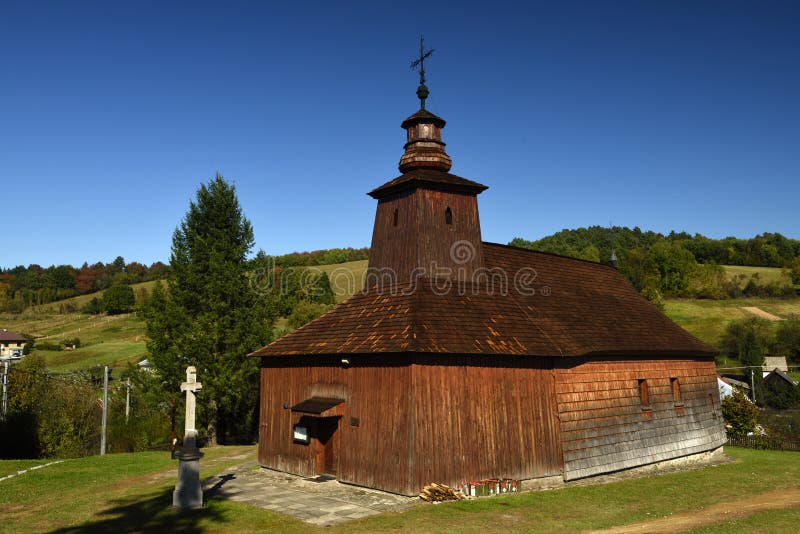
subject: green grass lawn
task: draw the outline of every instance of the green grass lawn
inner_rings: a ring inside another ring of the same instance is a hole
[[[0,482],[0,532],[45,532],[72,527],[94,520],[101,523],[112,514],[116,521],[123,518],[118,530],[105,523],[108,528],[101,530],[131,531],[168,514],[178,528],[182,521],[171,510],[171,491],[174,486],[178,463],[166,452],[146,452],[129,454],[114,454],[69,460]],[[252,452],[253,446],[245,447],[218,447],[205,449],[204,468],[200,476],[209,476],[235,462],[224,458],[243,452]],[[0,471],[17,461],[1,460]]]
[[[175,481],[176,464],[164,453],[121,454],[70,460],[0,483],[0,532],[95,532],[126,531],[236,532],[257,531],[305,532],[485,532],[498,530],[516,532],[576,532],[622,525],[700,510],[708,506],[774,490],[800,488],[800,453],[752,450],[730,448],[726,451],[737,461],[729,464],[672,474],[633,479],[601,485],[572,487],[558,490],[511,495],[434,505],[425,504],[403,513],[389,513],[322,529],[285,516],[240,503],[212,499],[204,510],[179,515],[171,507],[171,494]],[[741,526],[756,532],[782,532],[787,525],[795,525],[800,513],[800,503],[786,510],[763,512],[741,520],[717,522],[697,532],[736,532]],[[218,473],[238,461],[229,457],[244,451],[253,452],[253,447],[217,447],[208,449],[201,465],[203,478]]]
[[[693,534],[728,534],[737,532],[753,534],[758,533],[786,533],[797,532],[800,524],[800,507],[796,508],[766,511],[757,513],[745,518],[717,522],[717,523],[689,531]]]
[[[16,473],[21,470],[29,469],[38,465],[43,465],[53,460],[41,459],[30,460],[26,459],[24,460],[4,460],[0,461],[0,478]]]

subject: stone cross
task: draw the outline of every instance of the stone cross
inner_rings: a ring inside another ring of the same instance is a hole
[[[181,390],[186,392],[185,427],[185,437],[194,437],[198,434],[195,425],[196,401],[196,392],[202,388],[202,384],[196,381],[196,368],[193,366],[188,366],[186,372],[186,382],[181,384]]]
[[[185,434],[183,446],[176,456],[179,460],[178,480],[173,495],[173,506],[181,510],[203,508],[203,494],[199,476],[199,459],[204,455],[198,450],[196,442],[197,432],[195,428],[196,392],[202,388],[202,384],[196,381],[196,367],[190,366],[186,369],[187,381],[181,384],[181,391],[186,391]]]

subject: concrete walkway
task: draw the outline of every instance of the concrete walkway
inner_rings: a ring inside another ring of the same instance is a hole
[[[259,467],[252,462],[231,469],[207,481],[203,486],[207,499],[222,498],[244,503],[294,517],[318,526],[326,526],[390,511],[404,511],[422,502],[416,497],[411,498],[374,490],[343,484],[328,477],[318,477],[314,479],[307,479]]]

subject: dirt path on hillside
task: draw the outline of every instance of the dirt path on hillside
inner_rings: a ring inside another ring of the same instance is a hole
[[[683,532],[721,521],[743,518],[763,511],[796,507],[800,506],[800,488],[792,488],[772,491],[722,503],[715,504],[693,512],[672,515],[659,519],[626,525],[600,531],[592,531],[598,534],[673,533]]]
[[[780,321],[784,320],[782,318],[767,312],[757,307],[741,307],[741,309],[757,317],[772,321]]]

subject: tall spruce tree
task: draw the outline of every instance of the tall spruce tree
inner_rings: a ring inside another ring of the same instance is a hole
[[[187,365],[195,365],[203,388],[198,395],[198,417],[211,443],[240,441],[254,438],[257,429],[258,391],[258,360],[245,355],[270,341],[274,317],[274,308],[269,297],[251,289],[247,269],[247,256],[254,243],[252,226],[242,213],[234,188],[218,174],[214,179],[200,187],[183,220],[173,235],[170,276],[167,291],[157,285],[150,297],[146,312],[148,347],[152,364],[161,377],[165,391],[178,393]]]

